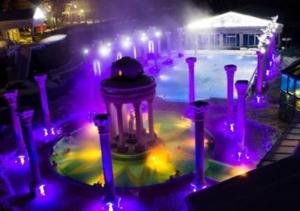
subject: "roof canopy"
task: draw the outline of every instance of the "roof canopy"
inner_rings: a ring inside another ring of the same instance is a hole
[[[220,28],[251,27],[265,27],[269,24],[271,20],[259,18],[230,11],[226,13],[212,17],[199,20],[191,23],[186,26],[190,29],[213,28]]]

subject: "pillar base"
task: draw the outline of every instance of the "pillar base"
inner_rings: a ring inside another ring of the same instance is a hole
[[[174,59],[168,58],[164,61],[163,62],[164,65],[169,65],[167,66],[173,65],[174,61],[172,60]]]
[[[30,186],[30,191],[31,195],[35,198],[45,197],[46,195],[46,185],[42,182],[41,182],[37,184],[31,183]]]
[[[192,190],[192,192],[197,192],[207,188],[208,186],[209,188],[209,185],[205,180],[203,184],[201,184],[197,181],[194,180],[190,185],[190,186]]]
[[[25,154],[16,153],[18,154],[15,156],[14,164],[15,163],[20,166],[24,166],[28,164],[29,159],[27,155]]]
[[[184,57],[184,53],[180,52],[177,54],[178,58],[183,58]]]
[[[111,211],[111,210],[118,211],[123,209],[123,207],[121,205],[121,198],[117,196],[114,196],[113,199],[110,197],[105,196],[102,200],[100,207],[99,211],[100,210]]]

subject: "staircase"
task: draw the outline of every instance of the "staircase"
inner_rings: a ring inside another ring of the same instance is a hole
[[[275,162],[281,160],[290,156],[294,153],[298,145],[300,145],[300,116],[297,115],[294,119],[290,124],[288,129],[286,131],[279,139],[272,148],[265,156],[260,162],[257,166],[258,167],[266,166]]]

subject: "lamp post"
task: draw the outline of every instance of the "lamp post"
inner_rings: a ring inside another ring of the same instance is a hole
[[[25,140],[26,145],[30,163],[30,169],[32,177],[32,180],[30,185],[30,189],[31,193],[35,196],[39,195],[44,196],[45,194],[44,186],[42,183],[40,171],[40,167],[38,155],[35,142],[33,135],[32,122],[34,111],[30,109],[29,110],[25,110],[21,112],[20,113],[21,120],[24,128]]]
[[[42,108],[44,122],[45,128],[48,132],[49,129],[50,131],[52,126],[51,121],[50,112],[49,110],[48,99],[47,95],[46,86],[47,75],[45,74],[39,74],[41,75],[36,75],[34,78],[37,83],[39,88],[41,104]]]
[[[235,86],[237,90],[238,95],[237,110],[237,141],[239,149],[240,150],[239,153],[243,152],[245,149],[245,140],[246,120],[246,113],[245,109],[246,105],[246,101],[248,85],[248,81],[246,80],[240,80],[235,83]]]
[[[4,97],[8,103],[10,110],[11,116],[11,120],[13,125],[14,133],[17,142],[18,150],[17,155],[20,162],[23,165],[25,161],[26,153],[26,149],[23,134],[21,126],[20,119],[17,113],[18,106],[17,101],[18,91],[16,90],[14,91],[6,92],[4,95]]]
[[[188,64],[189,72],[189,102],[191,103],[195,101],[195,69],[194,71],[195,67],[195,63],[197,62],[197,58],[195,57],[190,57],[186,59],[186,63]]]
[[[105,114],[95,115],[94,121],[95,125],[98,129],[99,134],[100,138],[100,144],[102,156],[102,164],[105,183],[105,190],[106,194],[104,200],[104,201],[107,205],[109,203],[113,204],[115,202],[116,198],[114,180],[113,172],[112,159],[110,145],[110,119],[109,115]]]
[[[224,68],[226,72],[227,78],[227,119],[226,124],[230,131],[233,132],[234,128],[233,129],[234,123],[234,105],[233,101],[234,97],[234,75],[237,69],[237,66],[235,65],[229,64],[231,65],[226,65]]]
[[[194,111],[195,131],[195,176],[194,185],[195,185],[197,189],[201,189],[205,187],[205,144],[204,140],[205,128],[204,124],[205,112],[206,108],[208,105],[208,103],[204,101],[197,101],[192,103],[192,104]]]

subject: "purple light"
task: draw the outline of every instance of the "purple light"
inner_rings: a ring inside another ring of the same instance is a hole
[[[231,123],[230,126],[230,131],[233,132],[234,132],[234,125],[235,127],[234,123]]]
[[[146,42],[148,39],[148,37],[146,33],[142,33],[141,36],[140,40],[143,42]]]
[[[38,188],[38,189],[40,196],[44,196],[42,197],[46,196],[45,188],[45,184],[41,184]]]
[[[132,45],[132,43],[130,37],[127,37],[123,39],[122,42],[122,47],[125,49],[129,49]]]
[[[23,167],[25,164],[25,155],[19,155],[18,158],[20,162],[20,163]]]
[[[82,52],[83,52],[84,56],[85,55],[89,54],[89,49],[85,48],[84,48]]]
[[[106,44],[108,45],[104,45],[100,46],[98,52],[101,57],[107,57],[109,56],[111,52],[110,43]]]
[[[156,31],[155,33],[155,37],[159,38],[160,36],[161,38],[162,33],[160,31]]]

